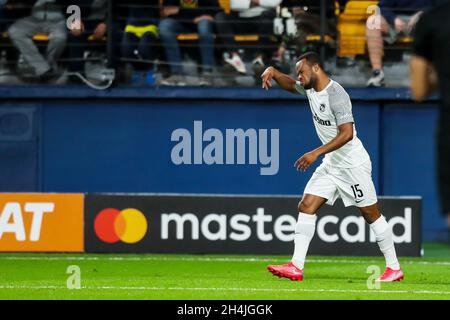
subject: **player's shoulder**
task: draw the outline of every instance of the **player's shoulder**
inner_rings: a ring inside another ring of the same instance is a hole
[[[344,88],[337,82],[331,79],[330,78],[331,82],[330,84],[327,88],[326,91],[330,98],[347,97],[348,97],[348,94]]]

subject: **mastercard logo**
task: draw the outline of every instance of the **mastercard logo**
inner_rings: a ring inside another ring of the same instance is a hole
[[[94,223],[94,227],[95,233],[100,240],[107,243],[115,243],[119,241],[130,244],[138,242],[144,237],[147,231],[148,227],[147,221],[143,213],[136,209],[128,208],[120,211],[120,210],[113,208],[108,208],[101,211],[96,217]]]

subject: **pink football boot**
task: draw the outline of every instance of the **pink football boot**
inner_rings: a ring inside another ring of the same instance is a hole
[[[289,263],[281,265],[270,265],[267,267],[268,271],[275,275],[279,277],[284,277],[293,280],[302,281],[303,279],[303,270],[301,270],[295,266],[292,262],[289,262]]]
[[[394,270],[388,267],[387,267],[384,272],[376,281],[381,282],[391,282],[400,281],[404,279],[404,274],[402,270],[400,269],[398,270]]]

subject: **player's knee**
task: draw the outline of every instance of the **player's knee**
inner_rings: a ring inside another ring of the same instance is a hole
[[[298,205],[298,211],[302,213],[314,214],[315,209],[313,203],[310,199],[306,198],[305,198],[301,200]]]
[[[363,217],[368,224],[371,224],[376,221],[381,217],[381,214],[379,212],[367,211],[361,211],[361,213]]]

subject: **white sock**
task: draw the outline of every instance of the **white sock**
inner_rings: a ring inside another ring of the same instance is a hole
[[[295,229],[295,234],[294,239],[295,247],[292,262],[299,269],[303,270],[305,259],[310,242],[314,235],[317,216],[314,214],[306,214],[300,212],[299,214],[297,223]]]
[[[394,270],[399,270],[400,266],[397,258],[394,244],[393,239],[393,235],[391,226],[388,223],[383,215],[370,225],[371,230],[373,231],[376,237],[376,240],[379,246],[381,251],[384,255],[386,262],[386,266]]]

